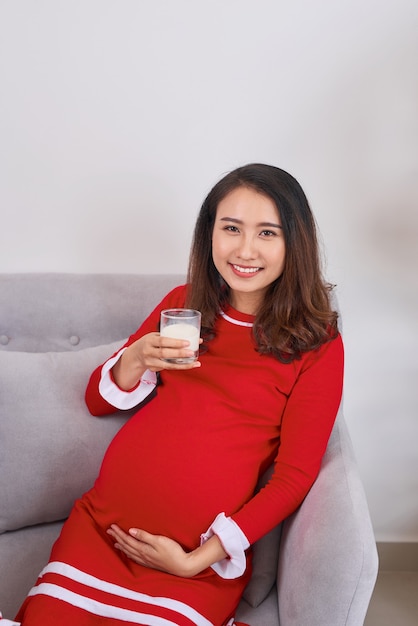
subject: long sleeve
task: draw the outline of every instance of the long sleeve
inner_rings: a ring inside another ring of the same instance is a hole
[[[155,308],[134,334],[132,334],[122,348],[105,362],[97,367],[91,375],[85,393],[85,402],[91,414],[97,416],[107,415],[119,410],[124,410],[136,407],[140,408],[143,403],[150,399],[151,395],[157,384],[157,376],[151,372],[147,371],[134,389],[127,391],[121,390],[116,384],[111,375],[111,369],[126,348],[144,335],[158,330],[161,309],[184,306],[185,292],[185,286],[180,286],[171,291]]]
[[[301,503],[316,479],[341,400],[343,375],[343,347],[341,337],[339,336],[317,350],[309,354],[304,363],[288,399],[282,420],[279,450],[275,460],[275,467],[272,477],[265,487],[237,512],[232,517],[252,544],[295,510]]]

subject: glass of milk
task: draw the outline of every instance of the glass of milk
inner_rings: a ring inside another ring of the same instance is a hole
[[[169,309],[161,311],[160,335],[173,338],[187,340],[191,344],[186,348],[194,351],[194,355],[189,357],[181,358],[163,359],[168,362],[177,363],[189,363],[194,361],[198,358],[199,350],[199,344],[201,321],[201,314],[198,310],[179,308]]]

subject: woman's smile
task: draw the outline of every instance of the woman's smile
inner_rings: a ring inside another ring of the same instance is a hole
[[[231,264],[232,268],[237,275],[243,275],[244,278],[248,278],[254,275],[262,270],[262,268],[258,267],[248,267],[235,264]]]

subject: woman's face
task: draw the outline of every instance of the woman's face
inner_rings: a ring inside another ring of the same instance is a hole
[[[212,238],[212,256],[216,268],[231,290],[231,306],[245,313],[255,314],[262,302],[268,286],[282,274],[285,261],[285,242],[278,211],[274,202],[267,196],[247,187],[238,187],[218,203]]]

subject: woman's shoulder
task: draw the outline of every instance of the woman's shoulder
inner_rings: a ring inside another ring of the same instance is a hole
[[[184,307],[186,299],[187,289],[188,288],[187,284],[183,284],[175,287],[169,292],[166,295],[160,304],[166,308]]]
[[[331,362],[335,360],[339,361],[343,361],[344,357],[344,346],[341,334],[338,330],[333,329],[328,335],[328,339],[323,342],[320,346],[303,354],[303,359],[308,363],[323,359]]]

